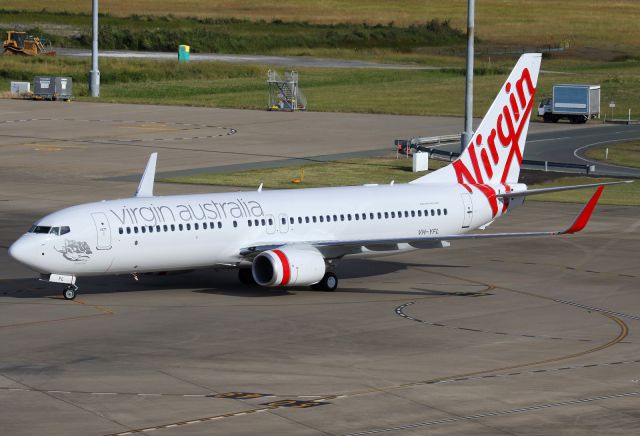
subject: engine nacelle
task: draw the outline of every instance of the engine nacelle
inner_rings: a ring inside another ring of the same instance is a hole
[[[320,252],[314,248],[310,247],[286,247],[265,251],[256,256],[252,265],[252,273],[255,280],[259,285],[271,287],[278,286],[293,286],[298,285],[302,286],[311,285],[319,282],[323,277],[326,271],[326,267],[324,258]]]

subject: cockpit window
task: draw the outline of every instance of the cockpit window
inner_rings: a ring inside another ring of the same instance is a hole
[[[48,234],[57,235],[63,235],[70,232],[70,226],[62,226],[58,227],[33,225],[29,230],[28,233]]]

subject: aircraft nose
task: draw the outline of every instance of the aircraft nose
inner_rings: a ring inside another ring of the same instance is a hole
[[[27,241],[25,237],[21,237],[10,246],[8,251],[10,256],[22,264],[32,268],[34,267],[34,259],[37,259],[38,252],[37,247],[32,240],[28,240]]]
[[[27,245],[22,237],[18,239],[9,247],[9,255],[16,260],[21,263],[26,263],[26,259],[28,258],[28,253]]]

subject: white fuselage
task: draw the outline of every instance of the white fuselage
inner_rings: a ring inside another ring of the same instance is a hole
[[[78,276],[195,269],[222,265],[239,266],[244,260],[240,253],[243,248],[259,245],[291,245],[327,241],[390,239],[462,234],[494,220],[486,198],[476,190],[470,195],[460,184],[425,185],[399,184],[349,187],[221,193],[120,199],[86,204],[64,209],[42,218],[36,225],[38,230],[23,235],[11,248],[11,255],[37,272]],[[414,247],[407,244],[392,244],[368,250],[365,246],[357,253],[336,251],[334,257],[355,254],[378,255]],[[69,231],[64,234],[54,229],[68,227]],[[54,228],[53,232],[45,233],[47,227]]]

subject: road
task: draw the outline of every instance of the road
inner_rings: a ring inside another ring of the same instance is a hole
[[[214,61],[238,64],[264,64],[272,66],[287,67],[325,68],[374,69],[417,70],[437,70],[447,67],[438,67],[422,65],[394,64],[387,64],[355,60],[322,58],[302,56],[278,56],[256,55],[219,54],[213,53],[192,53],[189,61]],[[147,59],[168,60],[177,60],[177,53],[115,50],[101,50],[98,56],[109,58]],[[91,57],[91,50],[85,49],[56,48],[57,55],[67,57]]]
[[[584,154],[589,147],[607,144],[612,144],[634,140],[640,140],[640,125],[612,125],[593,124],[582,126],[576,126],[568,124],[557,124],[558,129],[547,131],[535,131],[539,123],[532,123],[525,147],[524,159],[533,160],[595,165],[596,170],[593,174],[597,175],[623,177],[640,177],[640,169],[607,164],[589,159]],[[459,152],[459,144],[451,144],[439,148],[443,150]]]

